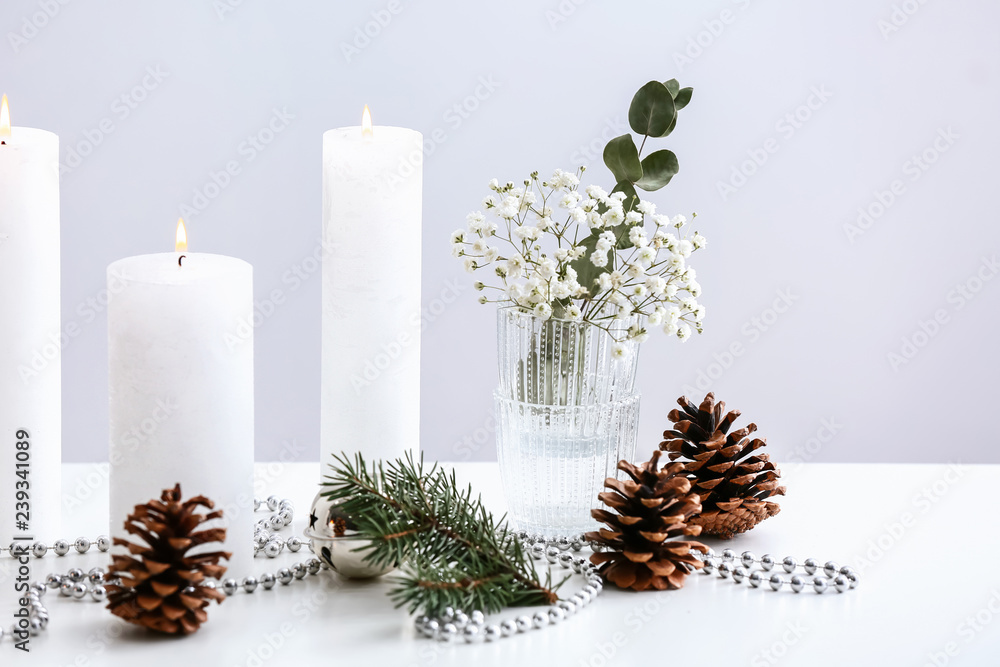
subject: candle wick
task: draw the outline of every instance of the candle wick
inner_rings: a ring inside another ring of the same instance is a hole
[[[178,266],[181,267],[182,267],[182,261],[185,257],[186,259],[186,255],[180,255],[178,259]]]

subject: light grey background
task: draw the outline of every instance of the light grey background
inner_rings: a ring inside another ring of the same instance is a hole
[[[253,263],[258,300],[278,290],[283,301],[256,331],[257,459],[309,459],[318,456],[320,316],[320,277],[303,269],[318,243],[321,208],[321,133],[328,128],[357,124],[363,103],[371,105],[376,123],[414,127],[433,140],[425,165],[424,244],[423,447],[441,459],[494,459],[491,400],[495,377],[494,311],[476,304],[469,278],[449,255],[448,235],[481,200],[488,178],[520,180],[531,171],[591,163],[590,180],[611,186],[598,154],[605,140],[623,132],[630,95],[647,80],[675,77],[696,91],[667,145],[678,154],[682,173],[652,198],[663,212],[699,212],[699,227],[711,244],[694,262],[709,310],[705,334],[685,344],[656,335],[643,348],[639,384],[643,397],[640,451],[653,449],[677,395],[711,389],[758,424],[781,461],[1000,461],[993,425],[999,352],[995,341],[1000,280],[976,282],[1000,248],[995,196],[1000,8],[989,0],[797,2],[573,2],[272,2],[245,0],[155,2],[5,1],[0,18],[0,85],[10,96],[15,123],[57,131],[67,169],[62,181],[63,317],[80,328],[64,350],[64,459],[101,461],[107,454],[106,329],[102,303],[105,265],[126,255],[169,250],[180,207],[193,205],[196,189],[216,196],[189,223],[192,250],[231,254]],[[897,180],[899,195],[862,234],[849,239],[845,227]],[[263,151],[243,143],[271,124],[275,110],[286,118]],[[755,172],[724,198],[718,187],[740,169]],[[235,160],[240,172],[216,191],[211,177]],[[920,344],[912,358],[893,367],[889,354],[902,354],[904,337]],[[376,16],[384,23],[367,42],[344,51]],[[955,286],[968,281],[980,290],[960,307]],[[937,313],[945,323],[925,338],[920,325]],[[766,145],[774,151],[761,166],[743,164]],[[909,160],[927,150],[935,162],[922,171]],[[791,294],[785,313],[770,310],[781,293]],[[797,110],[805,120],[793,127],[782,120]],[[742,355],[725,356],[735,342]]]

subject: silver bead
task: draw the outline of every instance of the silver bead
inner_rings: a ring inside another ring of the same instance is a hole
[[[827,580],[821,577],[815,577],[813,581],[813,587],[816,593],[823,594],[827,589]]]
[[[549,624],[549,617],[547,612],[541,611],[536,611],[532,616],[532,626],[536,629],[541,629]]]
[[[855,589],[859,582],[859,577],[856,572],[852,569],[848,568],[848,572],[841,574],[849,581],[849,589]]]
[[[545,548],[543,544],[539,543],[532,543],[528,550],[531,557],[535,560],[539,560],[543,557],[545,552]]]
[[[577,605],[577,609],[581,609],[589,604],[590,600],[589,596],[582,591],[577,592],[571,596],[570,601]]]
[[[786,556],[782,561],[782,566],[786,573],[792,573],[797,566],[796,560],[790,556]]]
[[[107,598],[107,594],[106,590],[103,586],[99,585],[93,587],[90,591],[90,595],[92,599],[96,602],[101,603],[105,602]]]
[[[463,638],[466,643],[475,643],[482,642],[484,638],[479,626],[475,625],[467,625],[462,632]]]
[[[735,560],[735,552],[731,549],[728,548],[723,550],[722,554],[722,558],[723,562],[731,562]]]
[[[530,617],[526,615],[521,615],[523,616],[518,616],[515,620],[518,632],[526,632],[532,628],[532,621]]]
[[[579,557],[574,557],[571,566],[572,570],[577,574],[582,574],[587,563],[586,559]]]
[[[102,535],[97,538],[96,543],[97,547],[100,552],[106,552],[110,550],[112,544],[110,539],[107,535]]]
[[[545,557],[548,562],[552,564],[556,563],[560,554],[560,552],[558,548],[554,546],[547,546],[545,549]]]
[[[818,562],[813,558],[807,558],[803,563],[803,567],[805,572],[810,575],[814,574],[818,568]]]
[[[556,606],[551,606],[547,611],[550,624],[556,624],[562,622],[566,618],[566,614],[564,610],[560,607]]]
[[[280,515],[272,515],[269,520],[269,527],[273,530],[280,530],[285,525]]]
[[[578,552],[582,550],[585,544],[584,539],[580,536],[573,540],[571,544],[571,548],[573,552]]]
[[[469,623],[469,616],[462,611],[455,611],[454,617],[452,621],[456,627],[456,628],[461,629],[465,628]]]
[[[714,573],[716,571],[716,567],[713,561],[705,561],[704,566],[701,570],[703,574],[709,575]]]
[[[449,623],[453,621],[456,615],[455,609],[449,606],[444,608],[441,616],[441,620],[446,623]]]
[[[253,576],[248,576],[243,579],[242,585],[244,589],[247,593],[253,593],[256,589],[258,585],[258,580]]]
[[[472,624],[479,625],[483,625],[485,622],[485,616],[482,611],[474,610],[469,615],[471,625]]]
[[[56,574],[52,573],[46,576],[46,584],[50,589],[54,589],[59,588],[62,582],[62,577]]]
[[[571,548],[572,542],[569,537],[565,536],[560,536],[556,541],[555,546],[561,551],[567,551]]]
[[[770,586],[774,591],[778,591],[784,583],[784,580],[782,576],[778,574],[773,574],[769,579]]]
[[[29,635],[34,636],[38,636],[42,632],[43,628],[42,624],[37,618],[33,618],[29,620],[28,627]]]
[[[561,600],[556,604],[560,608],[565,612],[567,617],[573,615],[578,609],[576,604],[569,600]]]
[[[72,596],[75,599],[82,599],[88,594],[88,589],[86,585],[81,582],[78,582],[74,584],[73,583]]]
[[[769,571],[773,568],[775,563],[773,557],[769,554],[764,554],[760,560],[761,566],[764,571]]]
[[[85,577],[85,575],[81,569],[77,568],[71,568],[68,572],[68,576],[71,582],[81,582]]]
[[[254,506],[254,512],[258,511],[261,505],[261,503],[260,499],[256,498],[255,497],[253,502]]]
[[[832,561],[828,561],[823,565],[823,570],[826,577],[831,578],[835,577],[838,573],[840,568],[836,562]]]
[[[582,590],[590,597],[590,601],[595,600],[599,593],[599,589],[589,582],[588,585]]]
[[[287,568],[282,568],[278,570],[276,575],[279,582],[283,585],[288,585],[292,581],[294,577],[291,571]]]
[[[21,542],[13,542],[8,546],[8,550],[11,556],[16,557],[22,556],[28,554],[31,548],[26,544]]]
[[[279,504],[279,510],[283,511],[287,511],[294,514],[294,505],[291,501],[287,499],[283,499]]]
[[[281,553],[282,549],[282,545],[278,542],[274,540],[270,540],[265,546],[263,551],[268,558],[275,558]]]
[[[301,563],[297,563],[292,566],[292,573],[295,578],[300,580],[304,578],[307,573],[307,567]]]
[[[728,578],[732,571],[732,567],[730,562],[724,560],[718,567],[718,576],[723,579]]]
[[[285,543],[285,544],[289,551],[294,553],[299,551],[302,545],[302,542],[300,538],[296,536],[292,536]]]
[[[311,558],[306,564],[306,569],[310,575],[314,575],[318,574],[323,564],[316,558]]]
[[[37,542],[32,545],[32,554],[37,558],[42,558],[47,554],[48,548],[43,542]]]
[[[87,576],[87,582],[94,586],[103,584],[105,575],[103,572],[92,572]]]
[[[36,594],[39,597],[43,597],[48,590],[46,584],[39,582],[35,582],[30,585],[29,591]]]
[[[755,561],[755,555],[750,551],[744,551],[740,558],[741,564],[746,568],[752,567]]]
[[[716,555],[714,549],[710,547],[709,547],[705,553],[704,552],[704,557],[712,559],[714,559]]]
[[[223,581],[223,592],[228,596],[235,595],[238,590],[239,586],[237,580],[232,578],[229,578]]]
[[[559,554],[558,559],[559,565],[567,569],[571,569],[573,565],[575,559],[571,552],[564,551]]]
[[[53,545],[53,550],[57,556],[63,556],[67,554],[70,549],[70,545],[64,540],[57,540]]]
[[[445,623],[441,628],[439,634],[439,640],[450,643],[456,641],[458,634],[458,630],[454,624],[450,623]]]
[[[78,537],[74,543],[74,547],[79,554],[87,553],[91,547],[91,543],[89,539],[85,537]]]
[[[283,526],[287,526],[291,524],[293,519],[293,515],[289,510],[284,510],[278,513],[278,517],[282,522]]]
[[[437,619],[429,619],[424,626],[423,631],[426,636],[433,639],[437,639],[440,633],[441,625]]]
[[[790,578],[790,587],[796,594],[802,591],[804,587],[804,581],[801,576],[795,575]]]
[[[485,627],[483,631],[484,639],[487,642],[492,642],[500,639],[503,635],[503,631],[499,625],[492,624]]]
[[[732,572],[732,578],[734,582],[738,584],[742,583],[745,578],[747,573],[745,569],[741,566],[736,566]]]
[[[849,582],[847,578],[843,575],[837,575],[833,581],[836,589],[838,593],[842,593],[849,589]]]
[[[271,590],[274,586],[276,582],[276,578],[274,574],[270,573],[263,573],[260,578],[260,583],[264,590]]]
[[[277,510],[279,506],[280,500],[277,496],[272,495],[267,498],[266,503],[269,510],[273,511]]]
[[[508,637],[513,635],[517,633],[518,629],[516,622],[512,619],[507,619],[500,624],[500,628],[502,637]]]

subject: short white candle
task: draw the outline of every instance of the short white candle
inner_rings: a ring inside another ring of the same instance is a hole
[[[234,553],[228,567],[235,577],[252,573],[254,424],[253,338],[238,334],[252,318],[252,267],[242,260],[212,254],[176,252],[130,257],[108,266],[108,287],[112,297],[108,310],[109,351],[111,535],[123,535],[122,524],[136,505],[158,497],[162,490],[180,482],[185,498],[204,494],[226,513],[222,522],[228,529],[225,550]]]
[[[419,451],[420,382],[422,135],[414,130],[371,125],[367,107],[363,126],[327,130],[323,138],[323,236],[326,252],[323,264],[323,289],[321,461],[325,467],[333,453],[361,451],[368,459],[401,457],[407,450]]]
[[[7,547],[15,536],[50,543],[62,535],[60,523],[61,405],[60,226],[57,134],[37,129],[11,126],[7,100],[4,95],[0,104],[0,544]],[[28,524],[26,529],[17,522],[24,520]]]

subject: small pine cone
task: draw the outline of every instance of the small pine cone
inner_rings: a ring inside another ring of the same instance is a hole
[[[701,498],[702,514],[691,521],[702,526],[706,535],[729,539],[754,527],[757,523],[778,513],[780,506],[766,498],[785,494],[785,487],[778,485],[779,471],[764,453],[752,454],[766,445],[766,440],[747,437],[758,428],[753,423],[729,434],[730,427],[740,414],[739,410],[725,413],[725,402],[715,402],[714,394],[710,392],[700,406],[696,406],[684,396],[677,400],[683,410],[673,409],[668,416],[674,424],[673,429],[664,432],[665,441],[660,444],[660,449],[668,451],[671,461],[681,461],[694,483],[694,490]]]
[[[672,539],[681,536],[698,536],[703,528],[687,521],[701,511],[698,494],[691,492],[691,483],[684,474],[684,464],[673,463],[657,469],[661,451],[654,451],[651,459],[639,467],[623,460],[617,466],[630,477],[631,481],[610,477],[605,480],[606,491],[599,494],[599,499],[615,512],[597,508],[591,511],[593,517],[609,527],[585,534],[585,538],[605,548],[591,555],[591,561],[600,566],[601,574],[619,587],[640,591],[650,588],[658,590],[681,588],[690,571],[703,567],[703,563],[691,550],[707,552],[707,547],[697,542]]]
[[[213,509],[213,503],[201,495],[181,503],[181,490],[178,484],[171,490],[164,490],[160,501],[153,500],[143,505],[137,505],[125,524],[126,532],[141,537],[142,545],[114,537],[114,545],[126,547],[131,555],[114,555],[109,579],[120,579],[121,583],[108,585],[108,610],[127,621],[166,634],[193,634],[208,619],[205,609],[213,599],[220,604],[225,598],[223,592],[204,584],[206,577],[220,579],[227,569],[218,562],[231,557],[231,553],[216,551],[207,553],[200,549],[195,555],[189,555],[188,551],[206,544],[225,541],[226,531],[223,527],[195,531],[202,523],[223,517],[222,510],[203,513],[195,511],[200,507]]]

